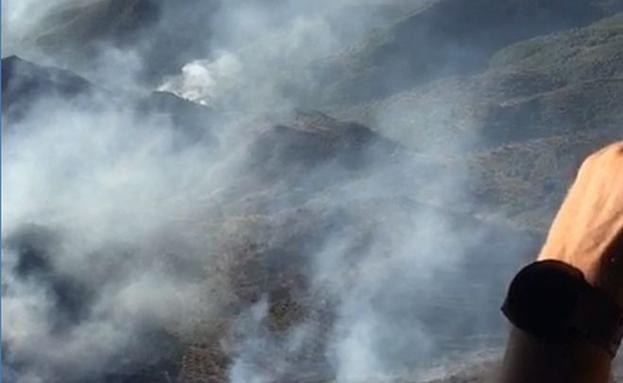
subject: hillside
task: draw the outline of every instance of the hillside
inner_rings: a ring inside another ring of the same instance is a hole
[[[623,61],[619,59],[623,35],[622,18],[620,14],[586,27],[536,38],[507,47],[494,55],[488,68],[484,72],[469,76],[458,76],[438,81],[380,100],[337,111],[336,116],[376,126],[378,130],[415,150],[434,155],[435,147],[451,141],[470,151],[466,155],[473,164],[475,193],[490,206],[503,206],[523,224],[536,221],[544,228],[581,159],[588,153],[603,144],[621,137],[620,122],[623,118],[621,73]]]
[[[325,363],[315,349],[323,346],[332,322],[334,292],[318,290],[307,277],[310,264],[305,254],[313,253],[317,243],[322,243],[327,235],[354,233],[361,243],[356,246],[362,254],[368,251],[365,236],[385,221],[410,220],[408,211],[417,211],[444,222],[449,213],[456,233],[469,228],[488,238],[486,249],[476,241],[463,250],[467,253],[464,261],[474,265],[465,269],[478,275],[484,272],[483,261],[522,237],[526,248],[534,247],[534,235],[483,221],[463,212],[445,212],[439,207],[425,205],[412,196],[391,188],[386,192],[346,202],[332,201],[337,192],[351,183],[365,182],[370,162],[379,166],[381,171],[395,167],[411,157],[403,148],[381,137],[363,125],[340,122],[318,112],[299,112],[290,123],[258,130],[250,151],[253,162],[243,165],[254,169],[252,178],[241,178],[229,191],[217,211],[195,213],[182,219],[191,223],[185,235],[193,237],[207,231],[227,248],[220,261],[235,295],[228,298],[229,311],[235,312],[267,296],[269,303],[269,326],[275,333],[286,332],[304,318],[316,318],[317,334],[304,341],[310,343],[301,349],[299,357],[311,363],[309,372],[299,370],[300,364],[294,362],[283,379],[289,382],[288,374],[317,374],[318,363]],[[234,320],[223,314],[220,328],[203,328],[201,317],[196,318],[199,327],[187,343],[180,367],[180,381],[191,382],[199,371],[216,376],[223,373],[230,355],[215,343],[219,336],[214,330],[226,331]],[[456,310],[475,319],[481,313],[461,304],[463,292],[441,282],[438,288],[430,289],[428,303],[418,302],[435,311],[425,325],[433,329],[440,325],[433,319],[438,315],[451,315]],[[47,243],[28,235],[15,233],[8,237],[8,247],[22,256],[26,264],[33,263],[28,258],[48,249]],[[74,77],[59,77],[56,82],[46,82],[56,70],[22,62],[39,77],[28,76],[29,80],[42,79],[36,86],[50,87],[50,91],[64,88],[63,81]],[[501,259],[487,266],[498,271],[507,270],[493,283],[500,284],[516,265],[515,261]],[[171,110],[186,118],[192,115],[185,108],[201,108],[185,101],[172,99],[178,106]],[[496,301],[497,294],[487,294],[487,285],[474,284],[471,294],[476,290],[483,301]],[[163,369],[169,376],[177,370],[175,360],[157,360],[156,369]],[[439,352],[456,351],[469,346],[458,338],[440,348]],[[435,172],[433,165],[410,160],[413,172]],[[9,83],[22,83],[18,71],[6,71]],[[353,269],[353,274],[341,282],[356,284],[360,271]],[[42,272],[25,268],[21,278],[29,278]],[[452,278],[453,267],[440,271],[439,278]],[[494,302],[490,326],[499,327]],[[53,282],[61,271],[52,269],[45,273]],[[164,379],[164,375],[147,372],[148,379]],[[303,172],[317,172],[318,178],[299,176]],[[333,177],[321,176],[329,164]],[[224,363],[209,367],[216,356]],[[11,98],[10,109],[23,99]],[[4,62],[13,65],[20,59],[13,58]],[[138,111],[144,111],[143,103],[138,102]],[[482,335],[466,333],[465,338]],[[159,112],[163,110],[160,104],[154,104]],[[156,99],[174,96],[155,95]],[[385,182],[397,182],[390,177]],[[283,206],[275,210],[275,204]]]
[[[26,114],[31,106],[39,99],[49,97],[61,97],[67,100],[71,100],[90,93],[95,92],[96,88],[86,80],[69,71],[49,67],[44,68],[25,61],[16,56],[12,56],[2,59],[2,102],[2,108],[3,120],[11,119],[18,120]]]
[[[151,87],[127,89],[64,69],[11,56],[2,59],[3,187],[3,299],[6,303],[3,368],[11,382],[149,383],[313,383],[479,383],[491,378],[497,368],[508,328],[498,309],[508,282],[519,266],[533,259],[556,209],[583,158],[601,145],[623,138],[623,17],[621,1],[452,0],[369,2],[346,5],[339,15],[373,14],[374,23],[359,43],[309,60],[315,68],[302,68],[299,79],[313,95],[299,93],[278,80],[283,65],[274,48],[288,47],[288,61],[315,51],[303,30],[334,25],[317,14],[295,20],[291,46],[261,35],[241,38],[258,59],[241,63],[233,78],[267,80],[240,84],[224,105],[207,106]],[[79,69],[97,57],[132,51],[146,63],[133,80],[138,84],[159,84],[182,66],[213,48],[212,32],[228,36],[232,29],[215,18],[223,3],[190,1],[184,6],[158,0],[98,0],[87,3],[69,2],[47,15],[34,41],[61,67]],[[274,24],[276,19],[254,20],[256,8],[242,8],[233,13],[247,23]],[[270,0],[295,16],[308,10],[299,3]],[[183,80],[220,81],[208,68]]]
[[[387,134],[409,144],[415,149],[429,145],[430,139],[468,141],[471,135],[484,135],[487,145],[499,145],[506,142],[576,131],[592,127],[600,127],[621,119],[617,99],[623,62],[620,58],[623,33],[621,29],[621,14],[587,27],[523,42],[504,49],[494,56],[488,69],[472,76],[455,76],[369,103],[364,103],[338,112],[340,116],[367,123],[386,125]],[[378,120],[380,116],[387,116],[387,122],[370,120],[371,115]],[[447,107],[438,102],[442,100],[455,100]],[[415,123],[419,124],[417,129],[410,128]],[[408,110],[408,114],[398,112]]]
[[[35,46],[56,62],[83,70],[94,64],[99,59],[105,59],[105,47],[114,46],[122,52],[135,50],[154,64],[151,72],[145,73],[141,80],[149,82],[158,81],[163,76],[174,72],[185,63],[198,57],[205,52],[207,39],[210,35],[210,19],[217,5],[217,1],[185,0],[183,8],[163,0],[96,0],[84,2],[62,1],[64,6],[47,15],[29,38]],[[174,52],[168,48],[173,44],[177,46]],[[197,39],[196,35],[202,35],[205,39]]]
[[[395,24],[385,27],[366,43],[340,58],[338,68],[331,68],[333,82],[329,91],[336,101],[345,103],[360,102],[386,96],[409,89],[414,86],[449,76],[470,74],[478,72],[485,68],[491,55],[498,50],[521,40],[557,31],[584,26],[623,9],[617,1],[610,4],[595,1],[571,2],[565,1],[508,1],[482,0],[470,1],[468,6],[462,0],[441,0],[432,3],[412,14],[408,14]]]

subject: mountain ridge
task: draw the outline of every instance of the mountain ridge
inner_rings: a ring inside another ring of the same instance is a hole
[[[326,383],[336,381],[335,365],[325,351],[340,313],[336,311],[341,297],[326,284],[309,278],[328,242],[338,239],[347,256],[333,261],[340,264],[339,289],[350,291],[372,271],[357,268],[374,254],[382,261],[372,264],[388,276],[379,282],[384,288],[366,299],[379,306],[416,295],[420,306],[408,299],[392,310],[374,313],[400,330],[402,339],[374,338],[402,372],[430,366],[422,356],[409,354],[407,345],[421,340],[411,331],[415,322],[420,331],[440,337],[427,357],[444,362],[459,358],[458,368],[445,368],[439,377],[406,376],[387,381],[394,383],[484,382],[498,363],[499,349],[486,358],[460,359],[472,349],[499,346],[504,329],[498,310],[502,290],[519,265],[532,259],[557,207],[584,156],[602,145],[623,137],[623,13],[612,15],[623,3],[591,1],[570,6],[568,2],[478,0],[463,14],[466,2],[438,0],[421,9],[398,14],[400,19],[362,46],[349,50],[330,64],[326,90],[325,107],[296,109],[279,121],[241,117],[239,141],[225,140],[219,131],[224,111],[194,103],[167,92],[129,93],[90,82],[70,71],[31,63],[14,56],[2,58],[3,113],[9,117],[2,134],[15,134],[10,129],[31,112],[38,96],[92,107],[95,93],[115,108],[131,111],[137,122],[147,117],[162,118],[173,137],[172,152],[200,147],[210,153],[219,150],[243,156],[235,169],[222,176],[227,185],[195,198],[193,208],[169,218],[182,229],[174,233],[157,232],[150,241],[169,273],[187,270],[197,280],[214,279],[228,287],[226,296],[200,291],[223,305],[217,322],[198,316],[184,319],[192,323],[192,330],[181,334],[167,329],[162,336],[172,350],[135,371],[92,378],[94,382],[228,382],[230,369],[239,357],[237,319],[250,307],[265,307],[259,338],[271,337],[256,360],[276,382],[310,381]],[[144,33],[160,21],[148,8],[144,19],[130,15],[144,4],[161,4],[145,0],[126,2],[106,0],[80,14],[80,7],[56,16],[61,28],[44,35],[62,45],[77,23],[86,23],[84,38],[92,41]],[[382,269],[384,261],[400,255],[392,254],[394,238],[413,241],[426,258],[437,261],[432,282],[404,291],[394,285],[394,269]],[[19,232],[6,234],[19,260],[26,261],[42,249],[28,245]],[[309,327],[295,349],[284,354],[284,340],[304,322]],[[172,61],[164,54],[161,62],[179,63],[194,55],[193,46]],[[422,238],[411,238],[421,228],[437,247],[419,246]],[[97,26],[88,20],[109,11],[114,15]],[[405,82],[393,83],[391,75],[411,75]],[[217,243],[206,256],[201,245],[210,241]],[[443,258],[459,250],[460,258],[446,263]],[[59,278],[52,266],[43,280]],[[22,278],[37,277],[37,272],[16,273]],[[453,180],[436,187],[429,179]],[[529,31],[520,30],[525,20],[533,20]],[[201,253],[199,260],[185,258],[194,251]],[[116,19],[129,12],[127,26]],[[206,163],[191,163],[200,169],[209,169]],[[453,52],[453,48],[465,46],[468,52]],[[149,351],[162,345],[155,340]],[[458,195],[445,201],[445,194]]]

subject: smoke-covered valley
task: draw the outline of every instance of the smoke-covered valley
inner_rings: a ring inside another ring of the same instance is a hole
[[[507,282],[521,264],[533,258],[554,211],[583,156],[604,143],[621,138],[623,70],[623,4],[619,1],[410,0],[375,1],[213,0],[55,0],[9,0],[3,2],[2,119],[2,360],[4,379],[11,382],[219,382],[242,383],[297,382],[423,382],[482,381],[493,371],[507,332],[499,310]]]

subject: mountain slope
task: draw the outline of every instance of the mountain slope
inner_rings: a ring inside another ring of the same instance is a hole
[[[180,98],[170,93],[162,92],[155,92],[139,95],[127,94],[121,91],[112,91],[96,85],[70,71],[52,67],[41,66],[22,59],[16,56],[2,58],[2,104],[3,120],[8,123],[3,124],[3,130],[9,130],[30,113],[35,113],[42,108],[38,101],[54,102],[60,105],[71,105],[88,110],[106,105],[132,109],[137,115],[153,114],[168,118],[180,142],[202,142],[207,145],[216,145],[214,136],[210,132],[216,116],[212,110]]]
[[[43,96],[47,96],[49,92],[53,92],[65,97],[73,97],[83,92],[90,91],[94,86],[84,79],[69,71],[51,67],[42,67],[21,59],[16,56],[11,56],[6,58],[2,59],[2,92],[8,92],[8,97],[4,105],[20,102],[23,99],[32,98],[39,95]]]
[[[122,52],[133,51],[150,63],[142,74],[141,80],[151,83],[160,81],[164,75],[175,73],[183,65],[195,59],[204,57],[211,32],[211,19],[219,1],[211,0],[185,0],[182,7],[177,3],[160,0],[96,0],[87,2],[69,2],[65,8],[49,15],[41,22],[41,27],[33,32],[29,39],[34,41],[37,47],[63,65],[85,69],[93,65],[93,61],[100,59],[108,60],[106,48],[112,46]]]
[[[67,45],[77,44],[82,45],[109,39],[118,43],[137,38],[136,33],[153,25],[159,18],[159,5],[157,0],[132,0],[128,1],[114,0],[98,0],[88,2],[70,4],[65,8],[54,12],[45,19],[39,32],[36,32],[38,44],[51,52],[55,50],[62,49]]]
[[[457,158],[444,160],[460,167],[466,159],[470,164],[470,188],[485,210],[503,212],[517,224],[526,227],[537,227],[545,231],[582,158],[605,143],[623,138],[623,62],[621,58],[623,35],[623,14],[619,14],[586,27],[540,37],[506,47],[494,55],[487,70],[475,75],[446,78],[376,102],[362,104],[336,114],[342,118],[351,119],[374,126],[386,135],[400,141],[408,147],[434,156],[437,147],[451,143],[458,149]]]
[[[483,314],[478,307],[496,308],[487,316],[487,330],[500,327],[497,311],[498,289],[491,286],[501,286],[520,260],[500,257],[490,262],[500,252],[519,247],[530,253],[536,241],[532,233],[476,218],[473,214],[427,203],[419,191],[404,186],[403,172],[411,177],[420,173],[431,174],[439,167],[420,162],[399,145],[388,140],[363,125],[339,121],[319,112],[299,112],[290,120],[260,129],[251,129],[250,161],[239,166],[251,168],[252,177],[233,180],[217,209],[205,211],[199,203],[186,219],[189,223],[183,235],[188,238],[218,239],[223,247],[217,253],[222,258],[220,275],[227,280],[232,289],[220,326],[206,325],[197,317],[197,329],[165,347],[183,347],[185,356],[180,360],[176,351],[135,370],[125,367],[122,374],[110,374],[110,381],[163,381],[179,372],[180,382],[191,381],[198,371],[203,371],[199,381],[207,376],[225,378],[224,373],[237,355],[224,346],[235,333],[233,325],[237,314],[266,297],[270,315],[267,319],[271,334],[278,338],[294,328],[304,317],[314,336],[303,338],[301,348],[277,374],[285,381],[299,381],[304,376],[326,381],[333,377],[329,363],[322,351],[330,341],[330,333],[336,313],[336,293],[318,287],[310,277],[314,256],[326,242],[334,238],[348,238],[352,243],[347,262],[353,262],[353,268],[347,275],[339,276],[343,283],[355,286],[366,273],[354,266],[373,251],[371,237],[383,234],[388,242],[396,233],[392,227],[381,234],[378,230],[388,222],[410,222],[398,230],[445,226],[447,221],[457,235],[471,238],[470,233],[477,232],[478,236],[462,244],[465,280],[478,280],[482,273],[497,273],[487,284],[474,283],[469,289],[459,288],[452,282],[456,277],[456,265],[450,264],[437,270],[438,283],[426,289],[425,298],[406,304],[400,326],[409,326],[418,319],[422,327],[453,342],[440,342],[437,354],[456,353],[471,347],[471,337],[481,337],[479,330],[470,326]],[[123,103],[148,117],[152,113],[179,113],[180,127],[187,130],[196,121],[205,121],[211,117],[205,108],[166,94],[157,93],[134,101],[126,95],[117,95]],[[67,72],[41,67],[13,58],[4,63],[19,63],[38,75],[28,77],[35,88],[44,86],[55,94],[79,78]],[[28,250],[32,241],[11,234],[7,243],[26,263],[33,252]],[[463,317],[466,327],[446,329],[438,318],[454,318],[459,311]],[[367,190],[366,185],[374,177],[384,178],[385,190]],[[401,294],[401,290],[385,289],[378,298],[389,302]],[[6,71],[7,86],[21,80],[20,71]],[[444,230],[438,229],[428,239],[448,244]],[[277,349],[269,349],[260,357],[270,359],[283,357]],[[390,348],[392,353],[403,353],[410,340]],[[10,97],[9,108],[31,100]],[[50,268],[45,275],[55,281],[61,271]],[[41,273],[27,270],[20,278],[33,278]],[[416,318],[418,307],[430,313],[424,318]],[[427,217],[425,223],[412,220],[414,215]],[[474,305],[465,305],[467,290]],[[88,313],[93,301],[78,311]],[[414,354],[407,362],[419,363]]]
[[[464,0],[440,0],[380,32],[366,44],[353,53],[342,58],[337,74],[330,78],[339,79],[330,91],[335,93],[337,101],[359,102],[384,96],[410,88],[416,85],[452,75],[470,74],[485,68],[491,55],[498,50],[515,42],[536,36],[589,24],[623,8],[619,2],[607,7],[598,1],[547,1],[539,0],[519,1],[477,0],[468,2]]]
[[[620,60],[623,18],[617,15],[583,29],[574,30],[523,42],[506,48],[495,55],[489,68],[473,76],[455,76],[433,82],[374,102],[362,104],[336,112],[339,117],[381,127],[383,133],[417,150],[443,142],[477,142],[481,145],[494,146],[519,140],[611,126],[621,119],[621,107],[617,99],[621,93],[620,75],[623,70],[623,60]]]
[[[544,36],[524,41],[501,50],[494,55],[490,63],[491,69],[515,69],[547,73],[554,78],[568,84],[595,79],[612,78],[623,78],[623,67],[621,54],[623,45],[623,13],[605,19],[586,27]]]
[[[519,266],[533,258],[556,208],[581,160],[601,145],[623,137],[623,14],[583,26],[620,7],[620,2],[519,1],[477,0],[439,0],[415,10],[398,1],[409,14],[377,35],[377,39],[343,56],[327,77],[329,96],[344,101],[325,111],[295,111],[278,122],[241,118],[241,123],[226,125],[235,139],[220,134],[221,113],[162,91],[137,95],[93,84],[69,71],[39,66],[14,57],[2,59],[3,112],[9,115],[4,134],[30,113],[47,112],[35,103],[40,96],[84,111],[104,106],[114,111],[130,111],[132,124],[164,120],[166,150],[156,155],[182,152],[192,160],[181,164],[198,170],[195,174],[175,165],[173,171],[188,176],[170,179],[183,184],[166,195],[151,206],[154,211],[172,200],[176,207],[163,218],[168,223],[136,248],[120,243],[105,251],[121,254],[122,266],[99,264],[108,253],[97,254],[93,274],[69,277],[51,260],[57,249],[46,227],[22,227],[6,235],[6,245],[16,257],[17,280],[40,280],[51,303],[71,319],[85,320],[100,297],[80,284],[102,273],[113,280],[128,272],[124,259],[141,250],[157,260],[165,272],[203,286],[198,312],[180,319],[190,324],[182,331],[149,328],[143,365],[127,364],[125,355],[103,375],[90,377],[93,382],[224,382],[232,379],[233,367],[256,368],[272,382],[336,381],[335,339],[363,315],[372,315],[373,330],[356,336],[372,343],[392,369],[407,374],[391,383],[481,382],[493,371],[499,355],[463,360],[472,350],[503,345],[505,330],[498,308],[507,283]],[[81,52],[81,45],[108,41],[123,48],[154,32],[157,43],[145,49],[166,67],[195,54],[197,46],[155,53],[150,50],[172,42],[157,7],[176,7],[165,2],[100,0],[89,5],[76,5],[50,20],[55,26],[41,35],[41,41]],[[243,157],[223,173],[211,174],[210,157],[195,157],[193,150],[205,148]],[[123,168],[142,161],[141,152],[105,174],[106,186],[130,181]],[[412,371],[459,359],[459,366],[428,376],[408,376]],[[20,370],[30,366],[13,361],[9,347],[2,362]],[[203,305],[220,304],[217,318],[205,316]],[[136,186],[129,193],[139,195],[135,203],[150,191]],[[158,167],[179,164],[167,157]],[[115,225],[126,231],[123,213]],[[227,288],[212,290],[213,278]],[[192,182],[205,176],[208,187]],[[153,215],[140,213],[146,225]],[[65,331],[77,323],[61,322]],[[574,29],[531,38],[570,27]],[[385,9],[395,17],[396,8]]]
[[[99,91],[96,87],[85,79],[69,71],[48,67],[42,67],[23,60],[16,56],[2,58],[2,108],[3,120],[18,120],[25,115],[37,100],[48,98],[62,98],[69,102],[83,96],[95,93]],[[3,124],[5,130],[7,124]]]

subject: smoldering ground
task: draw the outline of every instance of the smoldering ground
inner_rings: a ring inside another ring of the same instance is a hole
[[[244,278],[220,274],[247,262],[238,251],[228,250],[252,242],[275,263],[267,277],[277,282],[288,277],[290,266],[303,273],[302,291],[293,291],[294,299],[326,300],[333,315],[303,322],[279,335],[243,326],[233,341],[231,379],[252,375],[266,359],[282,361],[280,370],[264,372],[265,381],[296,375],[302,364],[290,359],[292,352],[306,353],[310,343],[318,343],[330,353],[310,368],[325,377],[335,374],[342,380],[392,374],[450,351],[441,340],[485,336],[496,326],[497,295],[487,291],[491,283],[502,283],[504,272],[480,285],[469,282],[471,272],[482,278],[482,258],[499,256],[491,251],[469,261],[465,254],[474,254],[490,230],[473,221],[461,222],[462,213],[454,217],[410,200],[416,189],[438,195],[455,182],[441,179],[418,188],[419,179],[403,180],[403,174],[433,177],[394,148],[366,147],[361,155],[344,146],[302,156],[287,149],[301,138],[265,137],[266,131],[246,145],[242,136],[237,143],[242,149],[216,148],[201,143],[179,148],[169,121],[112,108],[90,113],[43,103],[34,108],[48,112],[38,118],[31,116],[12,126],[13,134],[5,136],[4,200],[5,272],[4,318],[5,364],[23,381],[67,381],[132,372],[137,366],[152,365],[192,340],[201,329],[232,315],[228,308],[239,305]],[[275,288],[270,281],[251,294],[272,296]],[[470,305],[460,304],[466,284],[470,287]],[[511,264],[488,262],[496,274]],[[273,347],[248,347],[261,338]],[[389,149],[399,158],[385,164]],[[439,306],[440,293],[449,295],[449,300]],[[259,166],[253,162],[260,157],[265,161]],[[507,243],[497,249],[509,252]],[[457,319],[453,310],[460,310],[462,317]]]
[[[192,48],[179,46],[185,60],[179,74],[156,71],[151,47],[163,44],[137,34],[135,45],[119,45],[112,41],[98,40],[94,62],[76,56],[54,57],[32,45],[22,7],[7,1],[7,34],[15,50],[80,72],[105,92],[72,100],[53,92],[27,98],[23,116],[9,122],[3,133],[3,364],[10,380],[22,383],[120,380],[161,362],[181,359],[186,347],[209,338],[225,354],[224,379],[237,382],[299,381],[305,376],[349,382],[382,377],[414,376],[436,362],[460,357],[463,352],[501,344],[502,330],[497,310],[505,281],[532,243],[515,231],[476,220],[471,214],[479,208],[463,192],[465,169],[460,165],[426,160],[364,126],[338,122],[322,114],[292,111],[323,104],[315,93],[327,74],[317,64],[369,37],[369,25],[377,25],[392,16],[346,1],[308,4],[292,1],[271,1],[199,6],[194,4],[210,25]],[[147,109],[134,100],[149,97],[151,85],[204,105],[206,118],[200,128],[209,133],[188,139],[184,121],[152,103]],[[186,13],[166,7],[151,27],[171,37],[166,56],[176,57],[177,42],[189,39],[163,21],[175,19]],[[277,302],[285,301],[301,307],[302,316],[280,327],[272,313]],[[428,148],[440,158],[459,155],[472,142],[460,142]],[[179,366],[166,364],[157,371],[174,379]],[[44,19],[57,5],[50,3],[36,18]],[[158,72],[161,78],[144,81]]]

